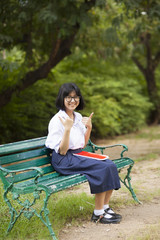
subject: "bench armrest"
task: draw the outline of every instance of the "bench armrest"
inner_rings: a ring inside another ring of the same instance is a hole
[[[99,146],[95,144],[90,141],[89,145],[90,143],[92,146],[95,150],[95,151],[100,150],[103,155],[103,150],[107,149],[105,148],[110,148],[119,146],[123,147],[123,149],[120,154],[122,159],[123,157],[123,153],[126,151],[128,151],[128,147],[126,145],[122,144],[118,144],[105,146]]]

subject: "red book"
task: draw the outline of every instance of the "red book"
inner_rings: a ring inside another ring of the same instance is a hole
[[[94,153],[83,151],[82,152],[73,154],[74,155],[76,155],[84,157],[91,158],[97,160],[105,160],[109,158],[109,156],[100,154]]]

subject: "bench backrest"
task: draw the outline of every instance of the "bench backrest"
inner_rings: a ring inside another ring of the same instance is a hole
[[[54,170],[51,164],[51,151],[45,147],[45,143],[46,137],[40,137],[42,138],[38,138],[22,141],[1,145],[0,146],[0,166],[4,168],[6,168],[10,170],[18,170],[30,167],[39,167],[43,169],[44,174],[47,174],[53,172]],[[19,182],[35,177],[37,172],[34,170],[30,171],[28,171],[16,173],[14,177],[14,183]],[[4,184],[6,183],[6,179],[8,182],[12,176],[9,175],[5,176],[4,175],[0,169],[0,176]],[[89,143],[85,149],[85,150],[90,152],[94,151]]]
[[[41,167],[43,170],[45,174],[51,172],[53,172],[53,168],[50,163],[51,158],[49,149],[46,148],[44,144],[45,144],[46,137],[41,137],[43,138],[39,138],[28,140],[12,143],[1,145],[0,146],[0,166],[6,168],[10,170],[17,170],[27,168],[32,166],[33,167]],[[14,177],[14,182],[18,182],[29,179],[35,177],[37,171],[33,170],[32,171],[28,171],[17,173]],[[2,173],[0,174],[3,182],[4,179]],[[7,177],[9,181],[9,178],[12,177],[8,175]]]

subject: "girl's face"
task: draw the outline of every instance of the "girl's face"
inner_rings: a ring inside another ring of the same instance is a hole
[[[75,91],[73,91],[69,93],[68,96],[67,95],[64,99],[64,103],[66,112],[69,111],[74,111],[77,107],[78,106],[80,101],[80,97],[78,96],[77,95]]]

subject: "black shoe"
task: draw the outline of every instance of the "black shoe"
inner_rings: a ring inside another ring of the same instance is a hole
[[[94,211],[91,218],[91,221],[98,223],[99,222],[105,224],[111,224],[111,223],[115,224],[120,222],[122,220],[120,219],[119,219],[114,216],[110,217],[112,218],[107,218],[105,217],[106,213],[105,213],[102,215],[98,216],[94,214]]]
[[[111,208],[107,208],[106,210],[105,208],[105,213],[109,214],[113,216],[118,219],[122,219],[122,216],[119,214],[113,213],[115,212],[111,213],[110,214],[110,210],[113,211]]]

